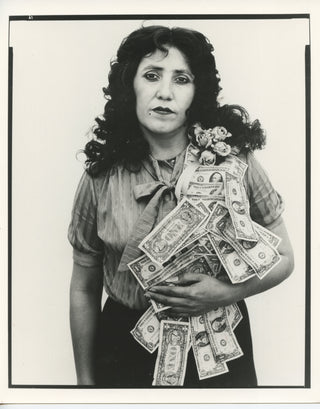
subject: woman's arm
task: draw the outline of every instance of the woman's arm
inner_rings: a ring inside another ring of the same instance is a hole
[[[103,281],[102,267],[84,267],[74,263],[70,289],[70,323],[74,355],[77,377],[77,385],[95,385],[94,372],[94,356],[99,315],[101,310],[101,300]]]
[[[278,248],[281,258],[280,263],[274,267],[266,277],[261,280],[256,276],[242,283],[236,284],[226,283],[211,277],[202,274],[196,275],[187,273],[179,279],[176,286],[156,286],[146,292],[146,296],[162,303],[172,306],[171,313],[182,315],[192,315],[196,316],[209,311],[220,306],[226,306],[243,299],[267,290],[279,284],[289,276],[293,270],[294,262],[292,247],[287,232],[284,221],[277,225],[270,225],[266,227],[277,235],[282,239]]]

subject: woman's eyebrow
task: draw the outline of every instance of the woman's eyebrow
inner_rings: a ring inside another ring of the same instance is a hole
[[[177,74],[187,74],[193,77],[194,77],[190,70],[186,69],[176,69],[172,71]],[[152,69],[160,71],[163,71],[164,69],[163,67],[154,65],[148,65],[142,69],[143,71],[147,70]]]

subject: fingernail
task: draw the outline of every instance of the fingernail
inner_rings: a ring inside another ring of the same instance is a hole
[[[146,293],[145,293],[145,297],[148,299],[152,298],[150,296],[150,294]]]

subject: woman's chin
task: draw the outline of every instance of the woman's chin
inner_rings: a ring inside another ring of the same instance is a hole
[[[156,135],[160,137],[169,137],[177,135],[181,133],[181,131],[185,132],[185,125],[182,124],[178,126],[176,125],[165,123],[162,123],[158,124],[154,124],[156,125],[145,127],[147,126],[142,126],[143,130],[148,134]]]

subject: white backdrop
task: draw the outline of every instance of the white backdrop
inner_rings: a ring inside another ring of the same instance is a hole
[[[96,116],[103,112],[104,100],[101,88],[106,85],[110,58],[114,56],[121,40],[129,33],[141,25],[142,21],[15,21],[10,25],[10,43],[14,52],[13,87],[13,159],[12,234],[13,238],[12,267],[12,384],[75,384],[75,377],[68,317],[68,295],[72,264],[71,247],[67,240],[67,231],[73,198],[83,167],[75,158],[76,152],[86,144],[86,134]],[[287,20],[245,20],[151,21],[156,23],[194,28],[204,33],[214,44],[217,64],[222,80],[222,103],[237,103],[247,108],[253,119],[259,118],[267,131],[267,148],[256,154],[286,202],[285,219],[295,252],[295,271],[288,280],[276,288],[248,300],[253,337],[255,362],[260,385],[304,385],[305,245],[305,138],[304,47],[308,42],[308,20]]]

